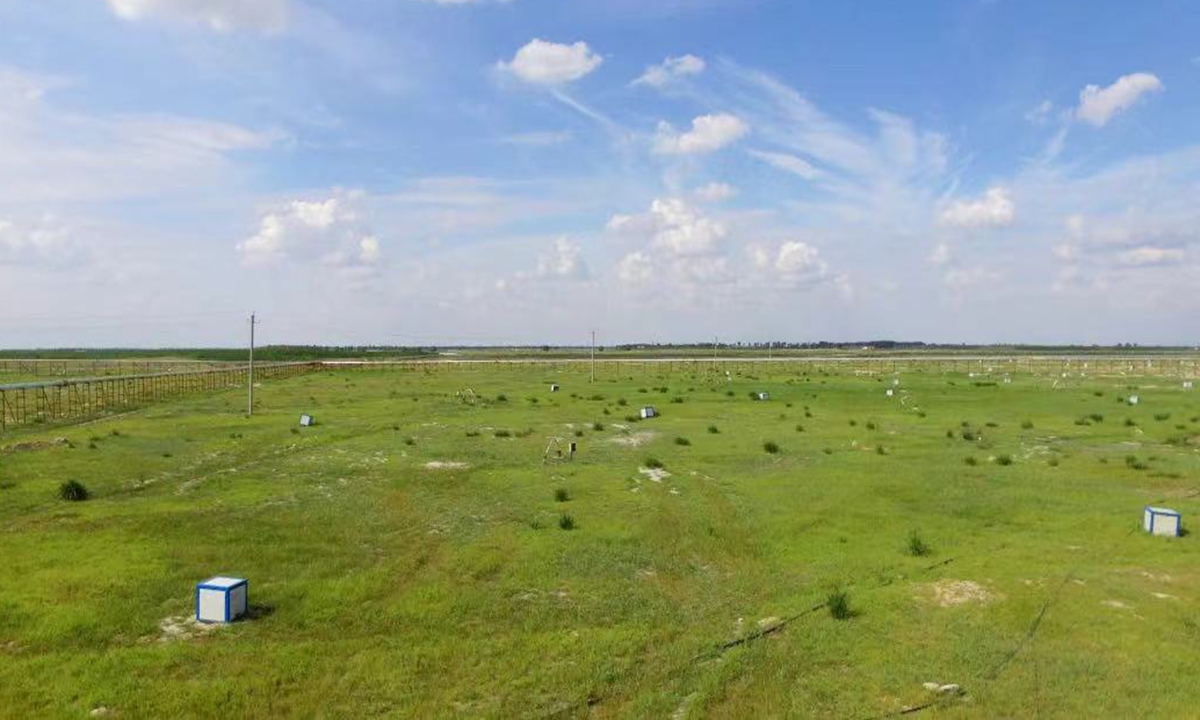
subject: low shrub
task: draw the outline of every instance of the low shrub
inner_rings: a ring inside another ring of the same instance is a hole
[[[1000,455],[995,458],[998,465],[1004,466],[1008,466],[1013,464],[1013,459],[1011,455],[1005,454]]]
[[[645,459],[643,464],[646,468],[655,469],[660,469],[664,467],[664,464],[658,459],[654,457],[649,457]]]
[[[675,444],[681,446],[691,446],[690,440],[684,437],[676,437],[674,441]]]
[[[777,443],[772,441],[764,442],[763,447],[764,451],[769,454],[777,454],[780,452],[780,448]]]
[[[576,529],[577,525],[573,517],[569,514],[564,513],[560,517],[558,522],[560,529],[568,531]]]
[[[58,493],[59,497],[63,500],[74,502],[86,501],[90,496],[89,492],[83,484],[75,480],[70,480],[63,483],[59,486]]]
[[[711,434],[719,434],[720,432],[719,428],[715,425],[711,425],[707,427],[707,432]]]
[[[564,488],[557,488],[554,493],[554,498],[556,502],[566,502],[570,500],[570,496],[568,491]]]

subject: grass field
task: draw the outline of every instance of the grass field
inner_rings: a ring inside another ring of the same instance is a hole
[[[930,704],[924,714],[972,717],[1189,717],[1200,699],[1200,555],[1195,536],[1152,538],[1139,531],[1143,504],[1164,503],[1182,512],[1186,529],[1200,511],[1200,402],[1174,380],[1079,377],[1052,391],[1050,379],[905,374],[888,398],[892,377],[802,375],[779,366],[770,377],[676,374],[597,379],[531,370],[318,373],[263,385],[258,414],[244,418],[240,391],[202,397],[75,426],[26,430],[0,437],[0,717],[140,717],[878,717]],[[191,623],[194,584],[215,573],[249,577],[252,618],[221,628]],[[580,443],[575,460],[541,462],[551,436]],[[73,478],[92,494],[85,503],[58,499],[58,485]],[[647,403],[663,415],[641,423],[626,419]],[[843,593],[849,605],[835,618],[828,600]],[[314,413],[317,427],[296,428],[299,413]],[[929,690],[924,683],[958,684],[960,692]]]

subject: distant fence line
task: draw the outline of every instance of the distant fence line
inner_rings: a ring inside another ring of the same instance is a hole
[[[828,357],[720,358],[596,358],[595,363],[597,370],[611,369],[648,372],[695,371],[707,368],[752,373],[783,366],[800,367],[807,371],[876,374],[910,372],[1053,375],[1057,374],[1130,375],[1194,378],[1200,373],[1200,356],[1161,355],[1147,356],[984,356]],[[587,358],[460,359],[440,358],[433,359],[386,361],[324,361],[319,364],[326,369],[425,371],[477,370],[500,367],[538,369],[547,372],[586,371],[592,362]]]
[[[239,365],[214,369],[72,379],[47,382],[35,382],[0,385],[0,432],[23,425],[84,419],[107,411],[130,409],[155,401],[180,398],[193,393],[226,389],[246,386],[248,365]],[[313,370],[320,365],[313,363],[264,363],[254,365],[255,380],[290,377]]]
[[[63,377],[70,378],[118,375],[142,375],[158,373],[196,372],[227,367],[236,367],[245,363],[232,362],[156,359],[131,360],[125,359],[0,359],[0,378],[5,374],[15,374],[37,377]]]
[[[1086,356],[877,357],[687,358],[596,358],[597,372],[624,372],[727,371],[751,374],[781,367],[809,372],[872,374],[923,372],[975,374],[982,377],[1027,374],[1046,376],[1147,376],[1194,379],[1200,374],[1200,357],[1194,356]],[[27,374],[31,363],[80,363],[89,368],[172,368],[166,372],[116,375],[0,385],[0,433],[16,426],[87,418],[107,411],[129,409],[160,400],[175,399],[194,393],[243,387],[247,384],[247,365],[229,363],[157,360],[147,361],[62,361],[0,360],[0,369]],[[588,359],[463,359],[443,358],[385,361],[325,361],[255,364],[255,379],[289,378],[306,372],[344,370],[419,372],[425,373],[495,369],[536,369],[542,372],[587,372],[592,362]],[[62,368],[57,365],[47,365],[46,370]]]

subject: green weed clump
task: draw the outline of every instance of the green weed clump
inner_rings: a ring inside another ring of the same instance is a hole
[[[592,427],[593,431],[597,432],[601,432],[605,430],[604,424],[599,422],[593,422]]]
[[[568,531],[576,529],[577,525],[573,517],[569,514],[563,513],[560,517],[558,522],[560,529]]]
[[[1021,423],[1021,428],[1025,430],[1033,429],[1034,425],[1032,421],[1027,419]]]
[[[768,441],[763,444],[763,450],[769,454],[777,454],[780,452],[780,448],[778,444],[772,441]]]
[[[1009,466],[1013,464],[1013,459],[1010,455],[1006,454],[1002,454],[996,457],[997,464],[1004,466]]]
[[[676,437],[674,441],[675,444],[681,446],[690,446],[691,442],[687,438],[680,436],[682,437]]]
[[[708,433],[713,434],[719,434],[720,432],[719,428],[715,425],[709,425],[707,429]]]
[[[59,497],[63,500],[74,502],[86,501],[90,496],[89,492],[83,484],[75,480],[70,480],[63,483],[59,486],[58,493]]]
[[[556,502],[566,502],[570,500],[570,496],[568,491],[564,488],[557,488],[554,493],[554,498]]]
[[[853,612],[850,606],[848,593],[839,589],[829,593],[826,604],[831,617],[837,620],[845,620],[849,619],[853,616]]]
[[[647,457],[643,463],[646,468],[653,469],[660,469],[664,467],[662,461],[655,457]]]
[[[499,438],[508,438],[512,436],[511,431],[506,429],[499,429],[494,431],[494,437]]]
[[[972,467],[978,465],[978,461],[974,456],[969,456],[964,459],[965,464]]]
[[[931,553],[931,549],[928,545],[921,537],[917,530],[913,530],[909,537],[907,546],[908,554],[914,557],[925,557]]]

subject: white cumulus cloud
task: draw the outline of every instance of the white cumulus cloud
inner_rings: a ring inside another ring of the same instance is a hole
[[[1147,93],[1163,91],[1164,85],[1157,76],[1147,73],[1132,73],[1121,77],[1112,84],[1103,88],[1096,85],[1088,85],[1080,93],[1080,103],[1075,114],[1079,119],[1096,127],[1101,127],[1107,124],[1113,116],[1132,107]]]
[[[714,152],[735,142],[749,132],[749,126],[742,120],[734,115],[721,113],[699,116],[694,119],[690,131],[680,133],[669,123],[665,122],[659,123],[654,149],[658,154],[704,154]]]
[[[669,57],[660,64],[647,67],[643,74],[632,83],[636,85],[646,85],[660,89],[670,84],[676,79],[687,76],[700,74],[707,68],[704,59],[688,54],[681,57]]]
[[[953,203],[943,209],[938,218],[939,224],[946,226],[968,228],[991,227],[1005,227],[1011,225],[1015,218],[1015,204],[1006,188],[990,188],[982,197],[974,200],[961,200]]]
[[[821,259],[819,250],[801,241],[787,241],[780,246],[773,268],[784,282],[794,287],[813,285],[827,279],[829,272],[828,264]]]
[[[312,261],[338,269],[359,270],[368,269],[380,263],[383,254],[380,240],[367,230],[355,206],[358,194],[337,193],[323,200],[293,200],[261,215],[257,232],[236,246],[246,265],[261,265],[284,259],[303,262]]]
[[[632,252],[625,256],[617,265],[617,276],[623,282],[630,284],[643,284],[649,282],[654,276],[655,270],[653,262],[649,256],[641,252]]]
[[[550,252],[540,257],[537,264],[536,275],[543,278],[562,279],[586,279],[589,274],[587,265],[582,258],[582,251],[580,245],[564,237],[556,240]]]
[[[498,63],[498,68],[527,83],[551,86],[561,85],[575,81],[589,74],[602,64],[603,58],[592,51],[586,43],[581,41],[570,44],[560,44],[535,38],[517,51],[511,61]]]

